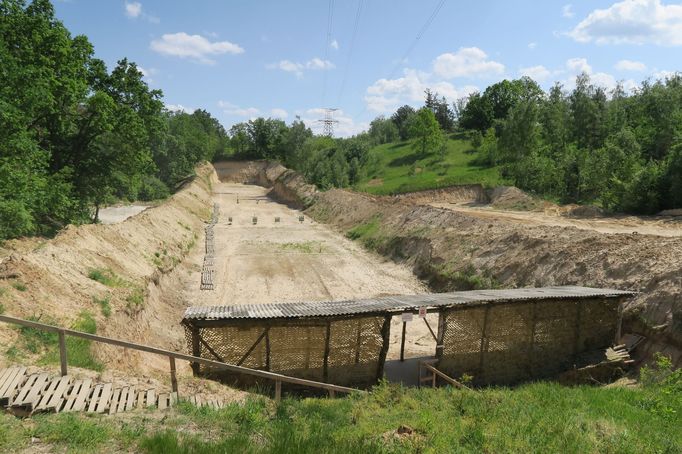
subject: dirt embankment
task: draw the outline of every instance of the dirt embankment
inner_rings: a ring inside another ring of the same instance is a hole
[[[381,220],[381,229],[373,243],[378,251],[396,260],[409,262],[418,276],[430,282],[434,290],[451,290],[462,277],[472,280],[480,276],[507,287],[558,285],[581,285],[635,290],[642,293],[625,307],[625,331],[646,335],[649,340],[647,348],[651,351],[667,351],[679,364],[682,347],[682,239],[635,234],[606,234],[574,228],[519,225],[511,221],[486,219],[435,207],[401,203],[340,190],[333,190],[321,194],[307,213],[344,231],[377,218]]]
[[[181,298],[169,298],[163,288],[174,282],[173,273],[184,266],[183,259],[201,243],[204,221],[210,217],[212,205],[211,187],[218,182],[214,168],[207,164],[198,168],[196,178],[163,204],[149,209],[118,224],[70,226],[53,239],[39,243],[31,239],[15,242],[9,256],[0,263],[0,300],[6,314],[24,318],[33,316],[69,327],[86,310],[96,318],[98,334],[154,345],[169,349],[184,350],[183,333],[179,323],[185,304]],[[108,366],[124,370],[148,371],[157,361],[159,370],[167,370],[167,360],[150,355],[143,357],[135,352],[94,344],[96,356]],[[17,330],[0,323],[0,342],[8,346],[16,342]],[[89,277],[94,270],[113,276],[115,282],[106,285]],[[112,314],[107,317],[102,309],[107,304]]]

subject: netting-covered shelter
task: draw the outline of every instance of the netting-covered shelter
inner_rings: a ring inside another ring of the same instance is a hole
[[[189,348],[193,355],[250,368],[266,370],[296,377],[348,386],[369,386],[381,378],[388,349],[391,317],[402,313],[437,312],[439,316],[435,352],[438,369],[454,377],[472,375],[476,384],[509,384],[533,378],[546,377],[570,368],[581,354],[612,345],[619,338],[621,302],[634,293],[616,290],[566,286],[524,289],[467,291],[435,294],[396,296],[357,300],[225,306],[188,307],[183,320]],[[216,375],[196,363],[193,368],[196,375]],[[238,381],[244,377],[223,375],[219,378]]]

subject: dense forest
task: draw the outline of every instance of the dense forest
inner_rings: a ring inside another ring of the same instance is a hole
[[[391,142],[410,141],[417,158],[443,159],[448,139],[455,134],[468,137],[477,156],[474,164],[498,168],[506,180],[529,192],[564,203],[594,203],[614,212],[653,213],[665,209],[682,207],[682,75],[676,74],[664,80],[646,81],[629,93],[620,86],[610,91],[592,84],[587,74],[577,76],[575,89],[568,91],[557,83],[547,93],[529,78],[502,81],[451,105],[443,98],[428,90],[425,94],[425,105],[419,110],[405,104],[389,117],[378,117],[372,121],[368,131],[347,139],[315,138],[300,120],[288,127],[281,121],[261,118],[236,125],[230,130],[232,150],[240,157],[276,159],[304,173],[308,180],[323,188],[352,186],[364,175],[371,175],[376,169],[378,160],[373,147]]]
[[[149,89],[138,66],[124,58],[110,72],[102,60],[95,58],[93,47],[85,36],[72,36],[56,16],[49,0],[35,0],[28,6],[21,0],[0,0],[0,152],[0,239],[27,235],[52,233],[69,223],[97,221],[99,206],[121,199],[144,200],[163,198],[180,182],[192,174],[196,163],[226,153],[229,139],[223,127],[205,111],[198,110],[191,114],[169,112],[164,107],[161,91]]]

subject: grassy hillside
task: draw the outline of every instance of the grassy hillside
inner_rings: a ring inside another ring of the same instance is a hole
[[[220,453],[227,452],[260,453],[324,453],[505,452],[515,453],[548,452],[670,453],[682,451],[680,380],[679,373],[674,381],[636,388],[579,386],[566,387],[553,383],[528,384],[515,389],[491,388],[474,391],[450,389],[405,389],[395,385],[380,385],[367,395],[333,399],[322,398],[286,399],[279,405],[263,397],[255,396],[241,404],[232,404],[220,410],[182,405],[161,415],[148,410],[117,418],[67,413],[37,416],[26,420],[0,414],[0,451],[51,450],[75,452]]]
[[[436,152],[422,157],[414,150],[412,141],[407,141],[385,144],[373,148],[370,152],[377,156],[378,162],[373,171],[357,184],[356,189],[362,191],[382,195],[399,193],[436,188],[460,184],[480,183],[486,186],[493,186],[504,184],[498,168],[492,168],[475,165],[477,155],[469,141],[464,139],[461,135],[453,135],[448,138],[446,152],[443,160]]]

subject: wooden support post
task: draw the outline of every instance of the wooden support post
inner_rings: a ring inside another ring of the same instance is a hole
[[[63,330],[59,330],[58,335],[60,354],[61,376],[66,376],[68,372],[67,361],[67,351],[65,339],[65,334]]]
[[[575,323],[574,341],[573,352],[573,361],[575,365],[580,349],[580,335],[582,320],[583,302],[578,299],[577,303]]]
[[[403,321],[402,326],[401,348],[400,351],[400,361],[404,363],[404,352],[406,333],[406,323],[408,322]]]
[[[361,331],[362,325],[362,319],[358,319],[357,323],[358,325],[357,329],[357,333],[355,353],[355,364],[359,364],[361,347],[361,343],[362,337],[361,339],[362,329]]]
[[[487,350],[488,336],[488,324],[490,308],[488,304],[485,309],[484,315],[483,326],[480,345],[479,371],[479,377],[482,378],[484,374],[483,373],[484,362],[485,358],[485,354]]]
[[[280,380],[276,380],[275,383],[275,400],[276,402],[280,402],[281,400],[281,391],[282,383]]]
[[[426,317],[423,318],[423,319],[430,333],[436,342],[438,342],[438,339],[430,325]]]
[[[616,345],[621,343],[622,331],[622,322],[623,308],[623,304],[622,300],[618,300],[618,317],[615,336],[614,343]]]
[[[271,360],[270,356],[271,352],[270,353],[270,348],[269,329],[267,333],[266,331],[265,339],[266,359],[265,366],[265,370],[270,371],[270,360]]]
[[[432,387],[435,388],[436,386],[437,377],[435,373],[432,372],[433,375],[432,380]]]
[[[330,347],[331,323],[329,320],[326,324],[325,345],[324,349],[323,366],[323,382],[328,382],[328,370]]]
[[[329,389],[329,396],[330,398],[334,398],[335,396],[335,390],[331,389]]]
[[[383,379],[383,374],[385,361],[390,342],[390,332],[391,316],[389,315],[384,317],[384,322],[381,329],[382,343],[382,348],[380,352],[379,357],[377,364],[377,380]]]
[[[175,358],[171,356],[169,357],[170,367],[171,386],[172,392],[178,393],[178,387],[176,373],[176,369]]]
[[[535,371],[533,366],[534,360],[535,337],[537,320],[537,302],[533,302],[531,308],[531,329],[529,342],[528,355],[528,370],[530,378],[535,376]]]
[[[443,344],[446,326],[447,313],[443,311],[439,311],[438,327],[436,343],[436,350],[435,354],[436,358],[442,358],[443,354],[444,345]]]
[[[201,357],[201,347],[199,329],[193,326],[190,329],[192,340],[192,355],[196,357]],[[191,366],[193,373],[196,377],[200,372],[200,364],[192,361]]]

